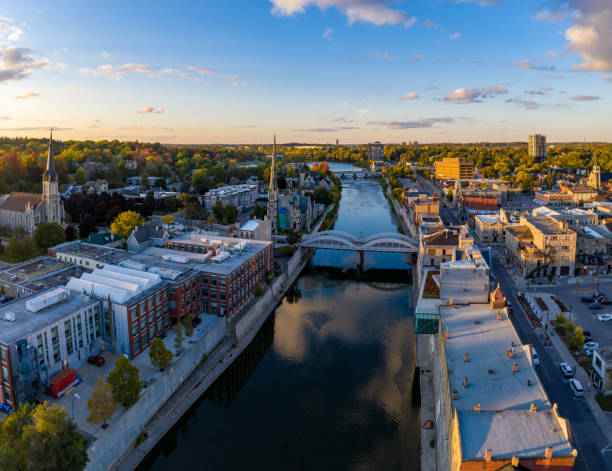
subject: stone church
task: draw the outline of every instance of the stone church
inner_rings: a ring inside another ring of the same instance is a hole
[[[64,207],[59,194],[58,179],[54,163],[52,134],[51,136],[46,169],[43,175],[43,194],[13,192],[0,199],[0,226],[13,231],[21,226],[28,234],[33,234],[37,225],[46,222],[55,222],[62,224],[64,220]]]

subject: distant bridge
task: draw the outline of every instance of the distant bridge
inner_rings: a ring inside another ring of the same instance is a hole
[[[350,250],[348,251],[367,252],[418,253],[419,248],[417,242],[413,239],[407,236],[397,233],[386,232],[373,235],[366,238],[359,238],[345,232],[333,230],[328,230],[304,236],[300,245],[301,247],[317,249]]]

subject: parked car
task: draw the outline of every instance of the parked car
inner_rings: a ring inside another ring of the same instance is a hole
[[[592,335],[590,331],[584,330],[583,329],[583,333],[585,337],[592,337]]]
[[[533,346],[531,347],[532,351],[533,365],[535,366],[539,366],[539,358],[537,352]]]
[[[584,390],[581,384],[577,379],[573,378],[569,380],[569,387],[572,393],[575,397],[584,397]]]
[[[594,350],[598,348],[599,348],[599,344],[597,342],[593,341],[589,342],[584,344],[586,345],[583,346],[583,350],[585,349]]]
[[[593,342],[594,340],[591,336],[585,335],[584,337],[585,343],[589,342]]]
[[[597,298],[597,302],[603,305],[608,305],[612,304],[612,301],[606,296],[601,296]]]
[[[512,307],[513,304],[511,303],[513,302],[507,301],[506,302],[506,306],[508,307]]]
[[[149,378],[143,382],[143,388],[146,388],[151,385],[156,381],[156,377],[151,377]]]
[[[597,317],[600,322],[607,322],[612,320],[612,315],[608,314],[601,314],[597,316]]]
[[[599,310],[603,309],[603,305],[598,303],[592,303],[589,308],[592,310]]]
[[[581,302],[585,303],[589,303],[593,301],[594,300],[594,296],[583,296],[580,298]]]
[[[569,364],[565,362],[561,362],[560,364],[560,368],[564,376],[570,378],[568,377],[572,377],[576,374],[574,370]]]
[[[95,356],[90,356],[88,359],[88,363],[95,365],[99,367],[103,366],[105,364],[105,360],[103,356],[99,355],[93,355]]]

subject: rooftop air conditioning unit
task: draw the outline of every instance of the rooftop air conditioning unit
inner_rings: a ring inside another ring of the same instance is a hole
[[[15,315],[13,312],[9,311],[9,312],[4,313],[3,317],[2,317],[4,321],[9,322],[15,322],[16,318],[15,319]]]

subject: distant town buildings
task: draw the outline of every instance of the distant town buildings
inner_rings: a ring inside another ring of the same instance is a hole
[[[384,146],[380,141],[375,141],[375,142],[368,144],[369,156],[369,160],[374,161],[384,161]]]
[[[443,180],[450,179],[455,180],[472,179],[474,176],[475,167],[473,162],[464,160],[459,158],[452,158],[446,157],[441,160],[434,162],[434,168],[436,179]]]
[[[542,159],[546,157],[547,146],[546,143],[546,136],[538,134],[534,134],[529,136],[528,143],[528,150],[529,156],[538,159]]]
[[[418,225],[420,216],[438,216],[440,211],[440,203],[438,195],[436,194],[429,196],[425,194],[419,194],[415,196],[407,196],[405,191],[404,196],[404,205],[407,209],[408,213],[415,225]]]
[[[239,211],[243,211],[252,208],[258,197],[259,190],[258,185],[243,184],[237,185],[229,185],[209,190],[204,196],[204,204],[207,212],[211,212],[213,207],[217,202],[221,202],[224,206],[229,205],[235,206]]]

